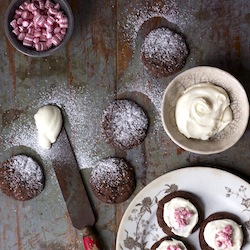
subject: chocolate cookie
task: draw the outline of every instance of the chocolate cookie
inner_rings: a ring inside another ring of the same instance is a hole
[[[98,162],[91,172],[90,179],[90,184],[94,193],[97,197],[97,198],[106,203],[118,203],[122,202],[126,200],[130,197],[133,192],[135,188],[135,176],[134,169],[130,166],[128,164],[125,160],[118,158],[107,158]]]
[[[182,241],[175,239],[169,236],[167,236],[154,243],[154,244],[151,248],[151,250],[155,250],[160,246],[162,242],[166,241],[170,241],[173,242],[176,247],[180,247],[178,249],[184,250],[189,249],[187,250],[191,250],[191,247],[187,245]],[[161,249],[175,249],[177,248],[172,248],[168,247],[170,248],[168,248],[166,247]]]
[[[157,220],[159,225],[165,233],[169,236],[176,236],[189,237],[187,236],[183,236],[178,234],[173,230],[174,228],[167,224],[165,220],[164,219],[164,208],[165,204],[169,202],[175,198],[181,198],[191,203],[197,211],[198,219],[197,217],[197,222],[191,230],[190,234],[191,233],[195,232],[200,226],[201,222],[202,221],[204,217],[203,215],[203,211],[201,207],[199,199],[194,194],[184,191],[177,191],[169,194],[159,201],[156,216],[157,214]],[[185,217],[187,213],[190,218],[194,215],[196,216],[195,211],[189,211],[184,207],[181,206],[176,209],[174,216],[179,217],[178,213],[183,213],[179,215],[181,219],[182,217],[180,216],[184,216],[183,224],[179,226],[187,226],[189,218],[185,221]],[[176,227],[175,230],[177,230]]]
[[[204,231],[208,223],[214,221],[219,220],[223,220],[228,219],[233,221],[239,225],[241,225],[242,224],[240,220],[236,215],[226,212],[219,212],[212,214],[207,218],[203,221],[200,228],[199,237],[200,246],[202,250],[212,250],[214,249],[210,247],[205,240],[204,235]],[[243,237],[244,239],[243,229],[242,232],[242,239]],[[240,237],[238,236],[236,238],[238,241]],[[218,240],[219,238],[219,236],[215,236],[217,237]],[[231,237],[227,236],[225,237],[229,238]],[[243,243],[243,239],[242,240]],[[222,247],[221,249],[223,249]]]
[[[145,113],[141,107],[137,104],[129,100],[116,100],[109,104],[103,113],[101,122],[102,132],[106,139],[107,143],[111,144],[113,147],[125,150],[130,149],[141,144],[144,139],[145,139],[148,127],[148,119]]]
[[[153,30],[146,36],[141,48],[141,59],[147,69],[157,76],[168,76],[177,72],[185,65],[189,52],[187,45],[184,38],[181,35],[174,32],[165,27],[161,27]]]
[[[40,194],[44,187],[44,176],[41,167],[31,158],[24,155],[16,155],[7,160],[1,165],[0,170],[0,187],[5,194],[14,199],[23,201],[32,199],[33,198]]]

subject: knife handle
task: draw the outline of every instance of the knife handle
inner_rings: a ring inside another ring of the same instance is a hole
[[[83,239],[82,237],[84,249],[87,250],[102,250],[102,249],[96,235],[91,227],[87,226],[82,230],[83,234]]]

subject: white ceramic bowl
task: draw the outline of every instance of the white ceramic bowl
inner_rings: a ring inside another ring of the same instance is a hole
[[[199,67],[191,68],[178,75],[170,82],[165,91],[163,97],[161,109],[161,117],[164,129],[173,142],[185,150],[199,154],[212,154],[221,152],[233,146],[241,137],[245,131],[248,123],[249,115],[249,102],[245,90],[238,80],[229,73],[217,68],[208,66],[201,66]],[[201,140],[187,138],[182,134],[179,131],[176,124],[175,113],[175,109],[177,101],[184,91],[184,90],[193,85],[205,82],[209,82],[221,87],[228,93],[231,103],[231,108],[233,112],[233,120],[226,128],[216,135],[205,141]]]

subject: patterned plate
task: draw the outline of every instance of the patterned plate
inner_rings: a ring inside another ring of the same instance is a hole
[[[149,250],[154,243],[165,235],[158,225],[156,216],[157,202],[166,195],[177,190],[183,190],[191,192],[200,197],[204,205],[205,217],[215,212],[222,211],[230,212],[236,214],[243,222],[247,230],[246,243],[242,250],[250,249],[250,240],[249,236],[250,228],[250,184],[238,177],[225,171],[213,168],[201,167],[187,167],[170,172],[160,177],[153,181],[140,191],[128,207],[121,221],[117,235],[116,250]],[[200,249],[198,237],[199,229],[188,238],[188,242],[195,246],[197,250]]]

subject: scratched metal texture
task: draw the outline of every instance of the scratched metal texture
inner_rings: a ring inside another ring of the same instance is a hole
[[[190,49],[190,55],[185,66],[181,71],[200,65],[209,65],[219,67],[233,74],[244,86],[249,97],[250,88],[250,2],[246,0],[231,0],[225,1],[211,0],[207,1],[197,0],[167,0],[163,1],[135,0],[128,1],[114,0],[73,0],[69,1],[75,17],[75,28],[72,38],[65,48],[48,58],[29,58],[16,51],[10,44],[4,34],[3,19],[9,1],[0,0],[0,85],[1,161],[12,155],[20,153],[31,155],[42,165],[46,178],[45,190],[33,200],[22,202],[12,200],[0,191],[0,250],[54,250],[61,249],[74,250],[83,249],[81,242],[81,232],[73,228],[50,160],[38,152],[36,148],[19,145],[6,146],[5,133],[11,133],[12,126],[19,122],[20,117],[27,116],[32,122],[34,111],[31,106],[45,91],[50,92],[66,83],[68,96],[74,100],[73,89],[86,89],[86,93],[81,96],[93,102],[98,114],[115,98],[127,98],[138,102],[146,111],[150,119],[150,127],[145,141],[137,148],[127,151],[115,151],[106,144],[101,136],[97,134],[99,149],[92,153],[95,157],[112,156],[125,157],[136,169],[137,187],[131,198],[122,204],[110,205],[98,201],[91,191],[88,181],[91,165],[81,171],[97,218],[96,229],[106,249],[115,249],[116,232],[125,209],[136,194],[151,181],[167,172],[178,168],[197,165],[218,167],[237,174],[250,182],[250,134],[249,125],[243,136],[237,144],[223,153],[203,156],[184,151],[177,146],[168,138],[159,122],[159,109],[154,104],[174,76],[162,78],[156,78],[146,71],[140,60],[140,46],[145,36],[151,29],[164,25],[184,34]],[[176,13],[177,18],[166,19],[161,15],[150,18],[146,15],[141,23],[139,19],[132,19],[141,11],[151,10],[156,5],[157,9],[169,7],[169,12]],[[65,126],[71,138],[73,147],[77,147],[74,138],[84,136],[75,132],[69,120],[65,119]],[[99,131],[100,116],[90,116],[89,121],[82,121],[83,127],[88,122]],[[143,84],[144,82],[147,89],[142,92]],[[152,94],[156,88],[158,95]],[[127,31],[133,38],[126,36]],[[91,98],[96,95],[100,98]]]

